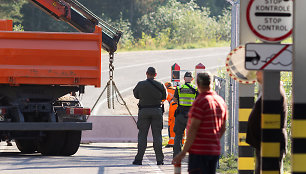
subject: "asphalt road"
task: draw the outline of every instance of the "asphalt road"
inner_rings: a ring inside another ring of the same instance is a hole
[[[201,63],[205,65],[207,70],[216,73],[217,68],[225,66],[225,60],[227,55],[230,51],[228,47],[223,47],[221,48],[191,49],[189,50],[175,50],[155,51],[133,52],[124,52],[115,54],[114,63],[115,68],[114,77],[114,81],[118,89],[122,95],[133,115],[137,114],[137,110],[136,106],[137,102],[132,95],[132,90],[139,81],[146,79],[145,73],[148,67],[151,66],[155,67],[157,71],[157,79],[163,82],[170,81],[171,67],[176,62],[181,68],[181,70],[185,70],[194,71],[197,64]],[[102,54],[102,88],[86,87],[85,95],[81,96],[81,101],[83,105],[92,108],[94,104],[103,90],[109,78],[108,67],[108,54]],[[116,111],[107,109],[107,96],[105,91],[92,113],[94,115],[127,115],[128,113],[124,107],[115,107]],[[115,106],[119,103],[115,101]],[[183,71],[181,77],[183,76]]]
[[[40,156],[40,154],[21,154],[15,146],[7,146],[2,142],[0,145],[0,153],[1,157],[0,164],[0,173],[3,174],[145,174],[167,174],[173,173],[173,165],[171,165],[172,149],[170,148],[164,148],[163,150],[165,157],[165,165],[161,166],[157,166],[153,149],[152,144],[149,144],[143,162],[143,166],[136,166],[131,164],[137,151],[137,144],[133,143],[104,143],[82,144],[78,152],[73,156],[68,157],[54,156]],[[182,168],[183,174],[187,174],[187,165],[186,158]]]
[[[131,164],[137,151],[137,144],[133,143],[104,143],[82,144],[79,150],[75,155],[70,157],[50,156],[42,156],[39,154],[21,154],[18,150],[15,145],[10,147],[5,145],[7,143],[1,142],[0,145],[0,174],[81,174],[115,174],[120,173],[124,174],[153,173],[173,173],[173,165],[171,165],[172,155],[172,148],[164,148],[163,151],[165,155],[165,165],[161,166],[157,166],[153,149],[150,143],[144,158],[142,166],[135,166]],[[114,64],[115,68],[114,80],[117,86],[133,115],[137,115],[137,101],[132,94],[132,90],[137,82],[146,78],[145,74],[146,70],[150,65],[157,69],[157,79],[161,81],[165,82],[170,80],[170,68],[175,63],[179,64],[182,70],[193,70],[198,63],[203,63],[208,71],[216,72],[216,69],[225,65],[225,60],[226,56],[229,52],[229,48],[210,48],[206,49],[180,50],[155,51],[116,53],[115,60]],[[108,55],[102,54],[102,88],[86,87],[85,94],[80,97],[81,101],[85,107],[92,107],[108,81]],[[115,109],[109,110],[106,104],[106,92],[102,97],[97,106],[93,111],[93,115],[127,115],[128,113],[125,107],[115,101]],[[187,173],[186,157],[182,167],[182,173]],[[167,117],[165,117],[163,134],[167,133]]]

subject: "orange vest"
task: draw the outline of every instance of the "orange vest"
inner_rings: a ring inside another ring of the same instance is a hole
[[[173,99],[175,91],[175,88],[171,87],[170,87],[168,88],[167,89],[168,94],[167,96],[167,100],[169,103],[169,107],[168,124],[168,128],[169,138],[168,145],[169,145],[173,146],[174,144],[175,133],[174,133],[173,129],[175,124],[175,120],[174,115],[176,108],[177,110],[177,105],[178,104],[174,103]]]
[[[168,89],[167,87],[168,96],[167,94],[167,99],[166,99],[169,103],[170,105],[173,101],[174,94],[175,92],[175,88],[171,87],[169,87]]]

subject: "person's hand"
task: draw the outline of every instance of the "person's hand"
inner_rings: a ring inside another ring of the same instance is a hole
[[[182,152],[181,152],[175,156],[172,161],[172,164],[176,165],[177,164],[181,164],[182,159],[185,157],[186,153]]]

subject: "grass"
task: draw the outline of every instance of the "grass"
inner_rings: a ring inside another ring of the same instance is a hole
[[[283,164],[284,174],[287,174],[291,173],[291,153],[287,153],[284,158],[283,160]]]
[[[162,145],[165,146],[168,144],[169,138],[168,136],[164,136],[163,138],[162,136]]]
[[[238,163],[237,156],[231,155],[227,155],[229,156],[221,156],[219,160],[219,168],[217,169],[217,173],[224,174],[237,174],[238,172]],[[283,166],[284,174],[290,174],[291,172],[291,154],[289,153],[287,153],[283,160]],[[168,136],[164,136],[162,139],[162,145],[165,146],[167,145],[169,138]]]
[[[133,47],[127,47],[129,48],[121,47],[119,44],[118,51],[118,52],[137,51],[157,50],[161,50],[178,49],[193,49],[200,48],[219,47],[228,47],[230,46],[230,42],[228,41],[222,41],[211,40],[207,41],[203,41],[195,43],[186,43],[181,45],[173,44],[169,43],[168,45],[162,47],[158,45],[153,44],[149,44],[144,46],[136,46],[139,44],[135,44],[135,46]]]
[[[128,46],[126,46],[118,45],[118,52],[137,51],[157,50],[161,50],[178,49],[193,49],[200,48],[219,47],[229,47],[230,45],[230,41],[218,40],[205,40],[198,42],[194,43],[176,44],[171,43],[163,44],[158,43],[154,41],[149,42],[149,40],[146,45],[135,43],[136,44],[131,44]],[[292,43],[292,38],[289,38],[285,40],[284,39],[283,43]]]
[[[222,156],[219,160],[219,168],[217,169],[217,173],[228,174],[234,174],[238,173],[237,166],[237,157],[235,156],[229,155],[231,156]]]
[[[237,156],[230,155],[228,156],[222,156],[219,161],[219,168],[217,169],[217,173],[226,174],[234,174],[238,173],[237,165],[238,166],[237,160]],[[290,174],[291,172],[291,154],[289,153],[284,157],[283,162],[283,168],[284,174]]]

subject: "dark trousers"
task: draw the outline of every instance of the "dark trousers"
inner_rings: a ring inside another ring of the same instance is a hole
[[[256,174],[260,174],[260,173],[261,160],[260,149],[255,149],[256,157],[255,173]],[[279,161],[278,163],[280,171],[280,174],[282,174],[282,166],[283,162],[282,161],[284,154],[284,150],[281,150],[280,155]]]
[[[135,160],[140,161],[144,160],[143,159],[144,154],[147,147],[147,137],[150,126],[151,126],[152,133],[153,139],[153,146],[155,153],[157,162],[158,161],[163,161],[164,157],[162,150],[162,136],[161,132],[163,127],[163,123],[162,112],[160,108],[144,108],[140,110],[139,111],[138,115],[137,128],[139,129],[138,136],[138,152],[136,156],[135,155]]]
[[[175,157],[180,151],[181,153],[182,142],[182,138],[183,140],[184,133],[187,123],[188,118],[187,117],[188,112],[183,112],[185,113],[180,113],[176,115],[175,120],[175,124],[173,129],[175,133],[174,143],[173,150],[173,157]]]
[[[217,155],[201,155],[189,154],[188,171],[191,174],[215,174],[216,172],[217,160],[218,162],[219,156]]]

